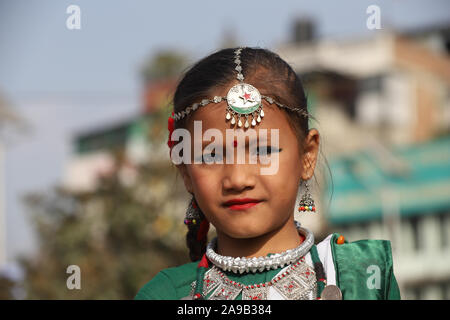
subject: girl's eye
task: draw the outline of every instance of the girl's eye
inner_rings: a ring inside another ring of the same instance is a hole
[[[204,154],[202,157],[202,162],[207,164],[211,164],[215,162],[219,162],[223,161],[222,156],[223,155],[217,154],[214,152],[212,152],[208,154]]]
[[[268,146],[260,147],[259,146],[256,148],[256,152],[259,156],[261,151],[259,150],[264,150],[265,152],[265,154],[269,154],[277,152],[281,152],[282,149],[281,148],[277,148],[272,146]]]
[[[223,161],[223,157],[221,154],[217,154],[214,152],[210,152],[212,153],[207,153],[203,154],[199,160],[203,163],[208,164],[212,164],[216,162],[222,163]],[[265,146],[263,147],[257,147],[253,150],[255,150],[257,155],[265,156],[276,152],[281,152],[282,150],[281,148],[277,148],[272,146]],[[260,154],[263,150],[264,154]]]

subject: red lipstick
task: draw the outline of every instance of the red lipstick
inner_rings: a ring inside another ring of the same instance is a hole
[[[237,199],[232,199],[224,203],[224,205],[228,208],[232,210],[244,210],[252,207],[256,205],[262,201],[262,200],[255,199],[251,198],[241,198],[239,199],[235,198]]]

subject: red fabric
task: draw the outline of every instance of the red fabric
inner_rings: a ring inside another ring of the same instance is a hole
[[[209,266],[208,260],[206,256],[206,252],[202,257],[202,258],[199,263],[198,266],[199,267],[201,267],[208,268]]]
[[[300,234],[299,236],[300,236],[301,241],[302,243],[305,239],[305,236],[304,236]]]
[[[200,241],[206,237],[209,230],[210,225],[208,220],[206,218],[204,219],[203,219],[200,225],[199,229],[197,233],[197,241]]]
[[[168,129],[169,133],[168,140],[167,144],[170,150],[169,149],[169,154],[171,157],[171,150],[174,144],[175,144],[174,141],[171,140],[171,136],[174,130],[174,120],[173,115],[174,117],[174,113],[173,111],[170,117],[169,115],[168,122]]]

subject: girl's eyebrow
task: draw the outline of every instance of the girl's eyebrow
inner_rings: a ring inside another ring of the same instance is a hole
[[[202,140],[202,149],[203,149],[207,146],[213,143],[216,143],[215,139],[207,141],[208,140]],[[259,141],[259,145],[266,145],[271,144],[271,138],[269,134],[267,138],[267,139],[263,141]],[[250,142],[251,141],[256,144],[258,144],[258,138],[253,138],[253,139],[249,137],[249,138],[251,140],[245,139],[245,143],[246,147],[248,147]],[[225,139],[223,139],[222,142],[222,147],[225,148],[225,143],[224,145]],[[233,141],[237,141],[239,144],[239,142],[236,136]]]

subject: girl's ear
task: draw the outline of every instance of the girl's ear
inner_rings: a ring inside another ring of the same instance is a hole
[[[193,194],[192,181],[190,176],[188,172],[187,173],[187,168],[185,164],[176,165],[176,166],[182,176],[185,187],[189,193]]]
[[[310,129],[307,136],[305,140],[304,152],[302,162],[303,166],[302,175],[302,180],[309,180],[313,176],[317,160],[318,153],[319,149],[320,138],[319,133],[316,129]]]

